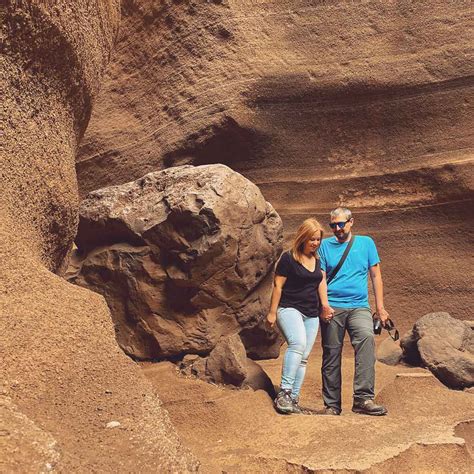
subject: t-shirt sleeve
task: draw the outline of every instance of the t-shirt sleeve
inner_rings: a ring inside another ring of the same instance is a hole
[[[326,272],[326,258],[324,250],[323,244],[321,244],[319,250],[318,249],[318,254],[320,258],[320,269],[325,272]]]
[[[370,237],[368,240],[368,259],[369,267],[371,267],[379,263],[380,263],[380,259],[378,253],[375,243]]]
[[[275,270],[275,274],[281,276],[288,277],[290,270],[290,258],[288,252],[284,252],[277,263],[276,269]]]

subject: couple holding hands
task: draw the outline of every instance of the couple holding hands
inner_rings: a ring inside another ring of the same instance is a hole
[[[352,231],[354,221],[350,209],[339,207],[330,213],[330,225],[335,237],[322,240],[323,230],[319,222],[312,218],[306,219],[297,231],[291,249],[283,253],[276,266],[270,309],[266,319],[271,326],[277,324],[288,344],[283,363],[280,390],[275,400],[275,409],[281,413],[300,413],[299,395],[304,378],[308,359],[320,326],[321,330],[323,352],[322,371],[324,409],[322,414],[341,415],[341,367],[343,340],[347,329],[355,354],[354,395],[352,412],[370,415],[385,415],[388,410],[374,402],[375,364],[375,348],[373,322],[368,300],[368,274],[372,281],[376,304],[376,316],[383,324],[390,318],[383,304],[383,285],[380,268],[380,261],[374,241],[368,236],[353,236]]]

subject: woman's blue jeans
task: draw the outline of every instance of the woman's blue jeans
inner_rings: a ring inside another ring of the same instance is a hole
[[[319,327],[319,318],[315,317],[308,318],[296,309],[279,307],[277,311],[277,324],[284,336],[288,345],[284,358],[282,370],[282,374],[281,389],[292,390],[292,398],[298,398],[305,375],[307,362],[309,356],[317,335]]]

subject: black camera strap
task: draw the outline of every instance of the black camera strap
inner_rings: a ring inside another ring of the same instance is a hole
[[[334,278],[344,263],[354,242],[356,237],[354,236],[353,235],[347,246],[340,260],[336,266],[330,273],[327,277],[327,284],[329,284]]]

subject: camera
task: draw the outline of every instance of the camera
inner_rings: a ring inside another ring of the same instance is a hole
[[[374,334],[379,335],[381,334],[383,326],[381,320],[377,318],[373,320],[373,326]]]

